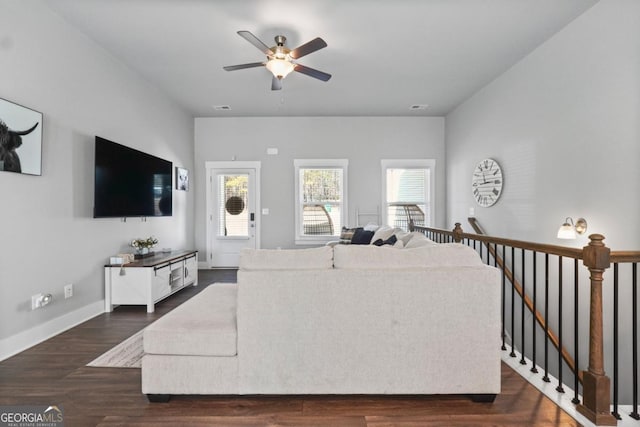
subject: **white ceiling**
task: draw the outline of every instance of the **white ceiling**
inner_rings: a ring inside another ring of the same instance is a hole
[[[595,0],[279,0],[44,0],[49,7],[143,77],[161,89],[194,117],[232,116],[443,116],[502,73],[594,4]],[[239,30],[249,30],[269,46],[274,46],[273,36],[281,34],[287,37],[287,47],[293,48],[319,36],[327,42],[328,47],[299,59],[299,63],[333,74],[332,79],[326,83],[295,72],[284,79],[282,91],[270,91],[271,77],[265,68],[256,68],[227,72],[222,66],[263,61],[266,56],[235,33]],[[413,104],[429,104],[428,110],[410,110]],[[215,111],[217,105],[230,105],[231,111]]]

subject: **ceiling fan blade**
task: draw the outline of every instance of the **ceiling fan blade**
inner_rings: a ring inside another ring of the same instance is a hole
[[[271,89],[274,90],[281,90],[282,88],[282,82],[281,80],[274,76],[272,80],[272,84]]]
[[[304,66],[300,64],[295,64],[294,71],[307,75],[326,82],[332,77],[331,74],[326,73],[309,67]]]
[[[321,49],[327,46],[327,43],[323,39],[318,37],[292,50],[290,53],[291,58],[297,59]]]
[[[236,33],[255,46],[257,48],[268,56],[273,56],[274,52],[265,44],[249,31],[239,31]]]
[[[267,65],[263,62],[257,62],[253,63],[249,63],[237,65],[229,66],[224,66],[223,69],[227,71],[231,71],[249,68],[252,68]]]

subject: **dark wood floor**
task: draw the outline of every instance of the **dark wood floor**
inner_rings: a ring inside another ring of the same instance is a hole
[[[467,396],[275,396],[245,397],[179,396],[164,404],[150,404],[140,390],[140,370],[129,368],[91,368],[84,365],[206,287],[211,282],[235,282],[235,270],[208,270],[199,272],[200,286],[183,290],[157,305],[155,314],[147,314],[144,306],[119,306],[111,313],[105,313],[0,363],[0,405],[57,405],[63,408],[66,427],[79,426],[341,426],[574,426],[578,424],[506,365],[502,366],[502,392],[492,404],[472,402]]]

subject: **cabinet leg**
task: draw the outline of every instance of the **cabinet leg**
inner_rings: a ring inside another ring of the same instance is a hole
[[[153,313],[155,309],[154,305],[152,302],[151,304],[147,304],[147,313]]]

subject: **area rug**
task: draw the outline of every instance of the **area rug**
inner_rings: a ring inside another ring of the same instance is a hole
[[[94,367],[110,367],[133,368],[140,368],[143,355],[143,329],[109,350],[91,362],[87,364],[87,366]]]

